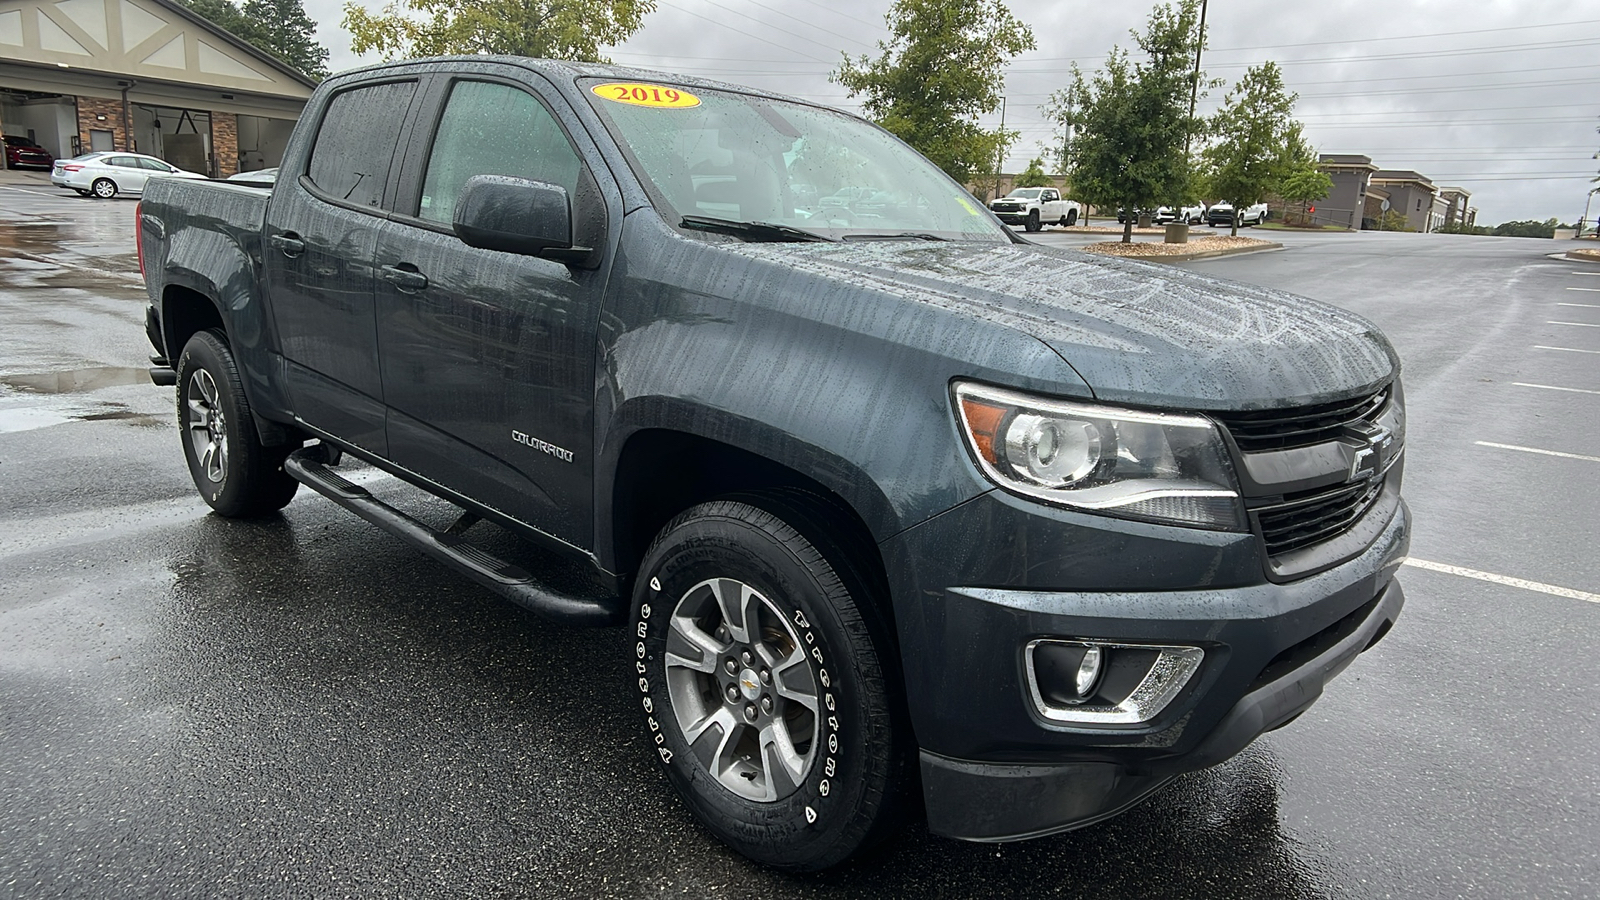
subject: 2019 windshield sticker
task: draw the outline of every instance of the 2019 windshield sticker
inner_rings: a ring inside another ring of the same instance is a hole
[[[662,85],[643,83],[607,83],[594,86],[591,90],[595,95],[614,102],[638,106],[661,108],[692,108],[700,105],[700,98],[687,91]]]

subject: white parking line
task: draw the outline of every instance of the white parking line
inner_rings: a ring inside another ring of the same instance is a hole
[[[1515,386],[1569,392],[1573,392],[1600,395],[1600,390],[1594,390],[1555,386],[1525,383],[1511,383]]]
[[[1408,566],[1490,582],[1587,602],[1600,604],[1600,594],[1593,593],[1507,576],[1413,558],[1408,558],[1404,564]]]
[[[1559,302],[1554,305],[1568,307],[1591,308],[1600,308],[1600,304],[1591,304],[1575,303]]]
[[[1600,350],[1595,350],[1535,345],[1533,349],[1556,351],[1585,353],[1590,354],[1600,354]]]
[[[1481,441],[1474,441],[1476,445],[1480,446],[1524,452],[1600,463],[1600,457],[1590,456],[1511,445]]]
[[[1568,286],[1566,289],[1570,291],[1593,292],[1600,292],[1600,288],[1593,288]]]
[[[0,189],[10,190],[42,196],[63,199],[69,199],[59,193],[55,193],[32,190],[10,186],[0,186]]]
[[[1600,324],[1590,323],[1582,323],[1548,320],[1547,319],[1547,324],[1567,325],[1585,327],[1600,327]]]

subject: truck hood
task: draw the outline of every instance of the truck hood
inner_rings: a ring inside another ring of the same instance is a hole
[[[1027,332],[1050,346],[1080,374],[1099,400],[1162,407],[1241,410],[1292,406],[1332,400],[1375,390],[1399,371],[1399,359],[1390,343],[1373,324],[1354,314],[1300,296],[1206,276],[1171,266],[1119,260],[1034,245],[884,241],[822,244],[729,244],[727,249],[853,285],[940,307]]]

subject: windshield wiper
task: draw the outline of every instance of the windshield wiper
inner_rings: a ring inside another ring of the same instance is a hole
[[[733,235],[754,242],[832,242],[836,240],[822,234],[776,223],[732,220],[714,217],[696,216],[684,216],[679,227]]]
[[[913,232],[909,231],[894,233],[858,233],[845,235],[840,239],[844,241],[869,240],[899,240],[950,241],[954,239],[925,232]]]

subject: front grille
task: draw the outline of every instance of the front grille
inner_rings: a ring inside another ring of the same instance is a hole
[[[1280,556],[1330,539],[1344,532],[1370,510],[1382,493],[1386,477],[1376,477],[1360,483],[1287,496],[1280,501],[1250,509],[1270,556]]]
[[[1212,414],[1226,426],[1241,451],[1250,452],[1284,449],[1312,445],[1338,439],[1349,425],[1377,417],[1389,401],[1389,390],[1385,388],[1376,393],[1358,398],[1293,408],[1244,412],[1223,412]]]

